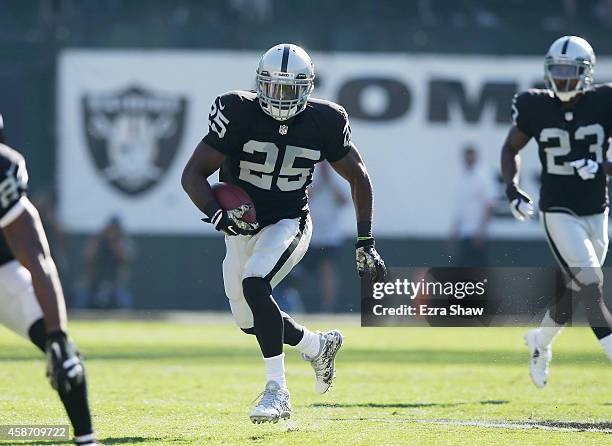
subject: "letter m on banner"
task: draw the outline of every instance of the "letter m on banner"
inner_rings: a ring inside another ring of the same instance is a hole
[[[466,95],[465,86],[460,80],[444,79],[431,79],[429,85],[428,118],[430,122],[450,122],[451,107],[458,107],[465,121],[469,123],[477,123],[481,118],[486,105],[490,104],[493,108],[496,123],[502,124],[511,122],[511,100],[518,87],[516,83],[510,82],[487,82],[483,84],[477,95]]]

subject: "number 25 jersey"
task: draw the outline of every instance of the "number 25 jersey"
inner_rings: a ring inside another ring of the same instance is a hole
[[[609,145],[609,136],[612,129],[612,86],[608,84],[594,86],[585,92],[576,103],[570,106],[563,103],[549,90],[531,89],[516,95],[513,101],[513,115],[514,125],[537,141],[542,169],[539,209],[545,212],[567,212],[581,216],[602,213],[608,205],[607,178],[601,167],[593,180],[582,180],[575,168],[569,164],[573,161],[589,158],[601,164],[606,158]]]
[[[323,160],[334,162],[345,156],[352,147],[348,117],[343,108],[335,103],[311,98],[302,112],[288,121],[276,121],[261,110],[256,93],[248,91],[233,91],[217,97],[212,106],[209,116],[209,131],[203,141],[225,155],[226,159],[221,169],[220,180],[241,186],[253,200],[260,225],[265,226],[286,218],[298,218],[307,212],[307,187],[310,183],[315,164]]]

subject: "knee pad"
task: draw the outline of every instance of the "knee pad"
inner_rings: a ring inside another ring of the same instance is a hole
[[[258,306],[264,302],[270,300],[272,289],[270,283],[266,279],[259,277],[249,277],[242,280],[243,292],[245,299],[253,311],[255,312]]]

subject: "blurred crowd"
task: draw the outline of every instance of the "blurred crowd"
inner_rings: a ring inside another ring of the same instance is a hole
[[[409,2],[398,0],[373,1],[361,0],[290,2],[279,0],[146,0],[3,0],[0,18],[0,44],[13,44],[17,41],[47,43],[53,45],[120,46],[129,41],[131,46],[158,47],[174,47],[263,48],[277,42],[281,35],[286,41],[298,36],[313,48],[328,50],[438,51],[447,52],[541,53],[543,49],[533,45],[534,41],[549,41],[555,36],[571,30],[603,42],[612,25],[612,0],[544,0],[536,2],[525,0],[490,1],[464,0],[416,0]],[[596,48],[599,53],[612,51],[612,42],[609,48]],[[458,30],[462,35],[461,39],[456,38]]]
[[[73,308],[122,309],[130,309],[135,305],[129,282],[131,266],[136,258],[135,244],[124,228],[118,215],[111,217],[103,226],[100,231],[89,236],[76,255],[71,255],[68,236],[57,213],[53,198],[48,192],[38,192],[32,198],[42,219],[58,271],[63,281],[68,305]],[[70,279],[74,279],[75,283],[70,284]]]

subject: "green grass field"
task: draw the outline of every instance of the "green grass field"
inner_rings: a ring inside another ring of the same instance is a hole
[[[522,343],[523,329],[503,328],[458,329],[426,328],[365,329],[346,322],[338,324],[345,336],[345,344],[338,357],[336,385],[324,396],[315,395],[312,371],[294,350],[287,350],[287,375],[293,403],[293,419],[276,424],[252,425],[247,417],[253,401],[264,386],[264,370],[255,339],[223,321],[216,324],[160,322],[84,322],[73,322],[70,330],[86,357],[92,406],[99,438],[107,445],[204,445],[213,444],[354,445],[455,444],[612,444],[612,383],[609,365],[589,329],[569,328],[556,341],[549,386],[544,391],[533,388],[528,376],[526,350]],[[58,400],[44,378],[44,359],[29,344],[2,328],[0,332],[0,424],[66,423],[66,418]],[[337,324],[330,321],[313,321],[311,329],[325,329]],[[24,443],[50,445],[49,441]],[[589,431],[594,427],[604,432]]]

